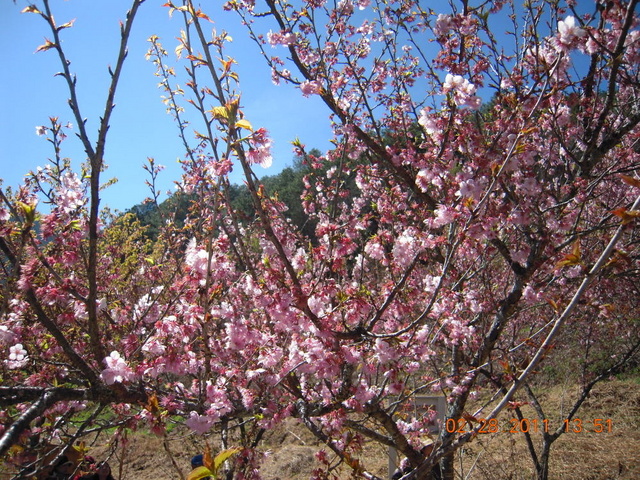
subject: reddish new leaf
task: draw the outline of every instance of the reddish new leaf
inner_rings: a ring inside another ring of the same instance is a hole
[[[628,210],[624,207],[620,207],[610,212],[614,215],[620,218],[623,225],[625,225],[640,217],[640,211],[634,210]]]
[[[75,19],[74,19],[70,21],[57,27],[56,30],[59,31],[66,28],[71,28],[73,25],[75,21]]]
[[[35,5],[29,5],[22,10],[21,13],[34,13],[41,14],[41,10],[40,12]]]
[[[56,44],[48,39],[45,38],[45,43],[41,45],[38,47],[37,48],[35,52],[39,52],[48,50],[56,47]]]
[[[622,178],[623,182],[631,186],[638,188],[640,188],[640,179],[626,175],[622,174],[619,176]]]

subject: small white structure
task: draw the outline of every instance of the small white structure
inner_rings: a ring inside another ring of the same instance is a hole
[[[428,432],[433,435],[437,435],[444,424],[444,421],[446,413],[446,399],[443,395],[437,396],[418,395],[413,398],[414,410],[436,410],[436,416],[433,422],[429,425]],[[398,458],[396,449],[390,446],[389,451],[388,478],[391,480],[391,477],[398,467]]]

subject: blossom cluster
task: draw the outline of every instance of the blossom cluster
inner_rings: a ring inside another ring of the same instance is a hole
[[[293,45],[296,41],[296,37],[295,33],[289,32],[275,32],[269,31],[267,34],[267,40],[269,44],[273,47],[280,45],[287,46]]]
[[[454,75],[447,73],[443,86],[443,93],[452,93],[455,104],[459,106],[465,106],[474,109],[478,109],[482,102],[481,98],[475,95],[477,88],[466,79],[459,75]]]
[[[257,164],[265,168],[271,167],[272,161],[271,148],[272,142],[268,135],[268,133],[263,127],[254,132],[249,139],[250,148],[247,153],[247,157],[251,164]]]
[[[27,363],[29,359],[26,351],[21,343],[19,343],[10,347],[9,352],[8,359],[4,360],[5,363],[9,369],[19,369],[24,367]]]
[[[113,351],[105,360],[106,368],[101,373],[101,378],[107,385],[111,385],[117,382],[118,383],[129,382],[135,379],[136,375],[117,351]]]

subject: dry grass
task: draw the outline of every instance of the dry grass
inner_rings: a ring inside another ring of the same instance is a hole
[[[640,379],[626,381],[614,380],[597,385],[578,415],[585,423],[597,418],[612,419],[612,431],[601,433],[569,433],[562,435],[551,450],[550,478],[554,480],[630,480],[640,478]],[[503,433],[481,435],[457,454],[457,478],[473,480],[529,480],[534,478],[533,466],[521,434]],[[265,480],[305,480],[318,465],[314,455],[319,446],[310,433],[293,422],[287,422],[279,429],[268,434],[262,447],[266,459],[261,471]],[[160,438],[147,434],[132,434],[126,448],[118,449],[110,462],[116,473],[122,465],[120,480],[157,480],[180,478]],[[168,439],[168,449],[184,476],[188,473],[190,457],[202,450],[202,442],[197,436],[175,430]],[[550,412],[549,419],[556,418],[568,408],[573,393],[570,388],[554,387],[540,394],[544,397],[543,405]],[[387,449],[372,445],[366,447],[361,457],[368,470],[383,478],[387,478]],[[91,454],[98,459],[103,458],[109,448],[105,445],[92,447]],[[534,419],[533,409],[525,405],[522,412]],[[508,425],[509,413],[501,420],[501,426]],[[340,476],[345,479],[351,476],[342,468]],[[3,474],[0,466],[0,479],[11,478]],[[540,439],[534,435],[535,445],[539,447]]]
[[[619,381],[615,380],[597,385],[575,417],[581,419],[585,429],[580,433],[571,432],[563,434],[552,446],[549,478],[556,480],[574,479],[587,480],[630,480],[640,478],[640,384],[637,380]],[[522,435],[504,432],[493,435],[482,435],[459,455],[459,462],[464,467],[459,468],[460,477],[476,480],[503,479],[524,480],[535,479],[533,464]],[[561,417],[567,413],[576,392],[566,387],[553,387],[542,394],[550,422],[550,432],[562,424]],[[602,419],[605,426],[607,418],[611,420],[611,432],[594,433],[594,419]],[[522,413],[532,419],[536,417],[532,408],[525,406]],[[541,433],[532,435],[535,446],[539,453]],[[502,425],[508,424],[508,416],[506,422],[501,419]]]

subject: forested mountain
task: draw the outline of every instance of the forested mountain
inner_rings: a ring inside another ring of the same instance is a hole
[[[304,177],[312,172],[307,162],[299,157],[295,157],[292,166],[287,167],[277,174],[263,177],[260,181],[266,195],[277,199],[285,204],[287,208],[284,214],[296,227],[307,235],[313,236],[313,226],[303,209],[301,197],[304,192]],[[159,204],[151,200],[133,206],[128,212],[134,214],[143,226],[147,227],[147,233],[150,238],[156,238],[161,224],[169,218],[178,227],[182,227],[187,216],[192,202],[195,197],[193,195],[178,191]],[[230,184],[228,190],[231,203],[238,213],[240,222],[247,223],[253,221],[256,215],[249,190],[246,185]],[[316,149],[312,149],[308,156],[314,158],[320,157],[321,152]],[[325,171],[332,165],[328,165],[324,170]]]

